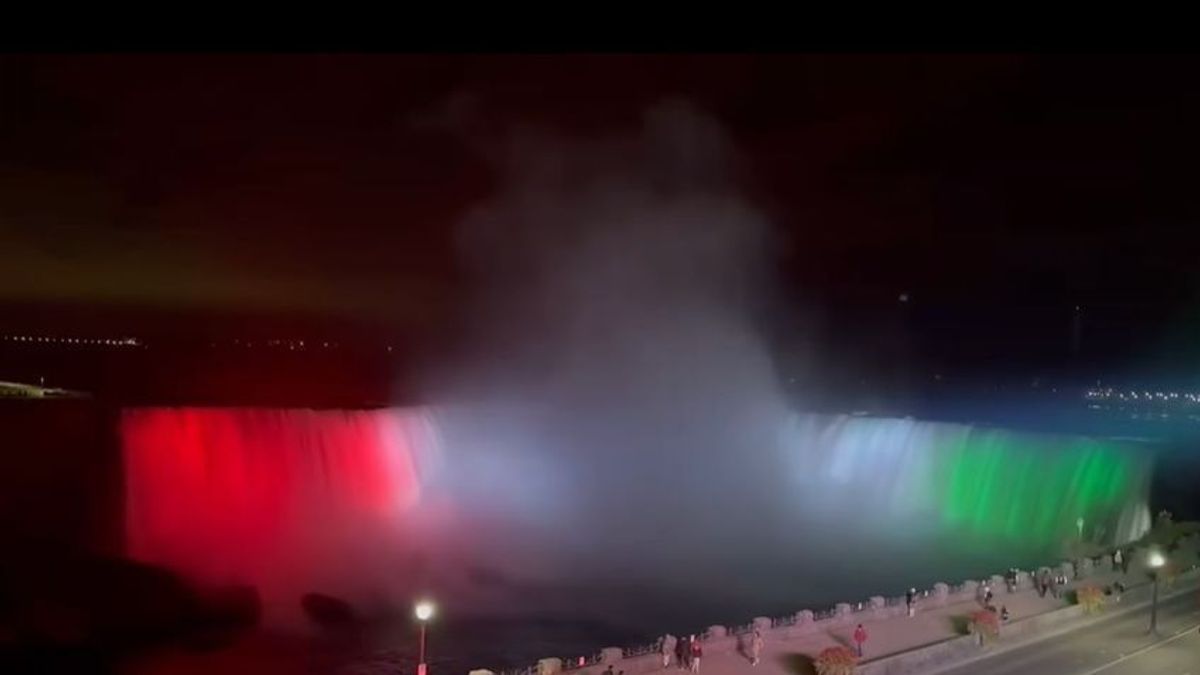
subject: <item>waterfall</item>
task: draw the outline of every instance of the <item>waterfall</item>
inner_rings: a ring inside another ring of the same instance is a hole
[[[1128,540],[1138,534],[1137,508],[1146,509],[1151,462],[1147,451],[1135,445],[1086,437],[1029,433],[968,425],[870,417],[795,415],[785,427],[780,448],[795,477],[795,489],[804,495],[803,507],[820,514],[852,509],[867,516],[864,528],[874,524],[874,536],[907,537],[915,531],[939,530],[967,537],[1053,548],[1075,533],[1077,519]]]
[[[245,584],[257,587],[269,620],[292,621],[299,615],[299,598],[310,591],[350,598],[358,602],[384,597],[404,559],[409,517],[421,498],[421,471],[430,464],[433,441],[427,416],[419,411],[331,411],[236,409],[139,409],[124,412],[121,423],[126,488],[126,550],[132,558],[173,569],[202,584]]]
[[[726,428],[675,420],[625,429],[547,424],[547,417],[519,408],[399,409],[353,411],[157,408],[128,410],[122,418],[128,554],[175,570],[202,584],[247,584],[258,588],[268,621],[285,623],[299,617],[299,598],[310,591],[343,597],[360,606],[397,604],[415,589],[438,584],[439,599],[461,590],[465,605],[528,611],[539,593],[576,611],[622,598],[603,589],[626,585],[696,597],[748,612],[775,602],[795,610],[818,592],[838,597],[955,578],[1046,560],[1077,534],[1077,520],[1123,544],[1141,535],[1149,525],[1150,453],[1131,443],[906,419],[805,414],[725,414]],[[596,592],[583,604],[579,588]]]
[[[1121,511],[1116,526],[1113,543],[1117,545],[1123,545],[1137,540],[1143,537],[1152,527],[1151,509],[1145,501],[1130,500]]]

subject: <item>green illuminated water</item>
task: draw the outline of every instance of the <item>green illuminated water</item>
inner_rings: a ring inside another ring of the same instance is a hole
[[[1083,518],[1083,539],[1105,544],[1137,537],[1139,526],[1130,513],[1146,510],[1152,456],[1146,448],[1113,440],[1030,433],[967,425],[869,417],[796,415],[785,435],[784,450],[792,459],[802,493],[802,508],[823,517],[838,510],[869,514],[874,528],[893,538],[910,538],[916,532],[932,537],[954,536],[965,542],[982,541],[1008,542],[1027,550],[1050,550],[1080,536],[1076,521]]]

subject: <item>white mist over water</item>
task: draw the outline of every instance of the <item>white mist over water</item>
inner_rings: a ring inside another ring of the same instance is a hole
[[[686,105],[667,104],[648,111],[640,128],[628,134],[588,139],[522,138],[510,145],[501,167],[504,182],[497,196],[462,223],[463,251],[480,290],[473,355],[443,383],[438,398],[463,411],[443,427],[449,455],[460,449],[473,460],[446,475],[449,481],[486,480],[487,489],[459,490],[520,510],[514,516],[551,547],[544,553],[579,579],[593,577],[654,583],[677,574],[680,565],[737,546],[763,544],[770,497],[778,486],[771,459],[779,428],[786,418],[771,359],[755,323],[773,300],[770,226],[740,194],[735,178],[736,157],[715,121]]]
[[[645,621],[731,621],[752,612],[793,611],[815,600],[830,601],[971,574],[986,574],[1053,556],[1077,517],[1082,497],[1067,494],[1055,503],[1037,496],[1044,467],[1064,476],[1091,476],[1113,460],[1130,479],[1088,512],[1089,519],[1111,521],[1126,497],[1144,498],[1143,466],[1118,450],[1077,446],[1080,441],[909,420],[794,415],[784,404],[760,324],[775,306],[771,227],[738,188],[736,155],[714,120],[687,106],[671,104],[649,110],[639,128],[621,136],[584,139],[520,137],[501,154],[501,189],[461,225],[463,253],[479,291],[472,352],[434,388],[447,463],[436,487],[461,510],[463,529],[476,533],[476,561],[516,591],[485,609],[534,610],[537,598],[554,595],[563,611]],[[992,503],[971,503],[971,489],[987,484]],[[670,605],[655,615],[645,604]]]

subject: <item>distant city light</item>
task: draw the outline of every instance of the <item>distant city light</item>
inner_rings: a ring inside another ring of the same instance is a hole
[[[1200,404],[1200,392],[1172,391],[1157,391],[1153,393],[1146,391],[1139,392],[1134,390],[1120,391],[1110,387],[1087,389],[1084,394],[1085,400],[1092,402],[1114,401],[1118,403],[1128,401],[1144,402],[1175,407],[1190,407]],[[1093,409],[1100,409],[1104,407],[1093,403],[1087,407]],[[1166,413],[1157,410],[1159,418],[1169,418]]]
[[[0,335],[0,341],[11,342],[36,343],[52,345],[101,345],[121,347],[142,346],[141,342],[135,338],[87,338],[56,336],[16,335]]]

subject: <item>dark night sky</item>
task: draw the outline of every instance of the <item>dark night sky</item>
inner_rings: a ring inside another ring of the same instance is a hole
[[[1200,90],[1195,59],[971,56],[649,57],[198,57],[0,57],[0,303],[25,321],[44,308],[91,307],[96,317],[230,313],[315,316],[377,322],[413,334],[452,324],[465,286],[455,255],[454,224],[489,192],[495,179],[480,149],[517,126],[587,134],[634,125],[644,107],[664,98],[687,98],[720,118],[744,155],[747,187],[782,231],[780,262],[789,300],[823,308],[826,317],[889,310],[902,290],[912,294],[913,328],[927,351],[949,350],[977,360],[1016,351],[1043,360],[1062,357],[1074,304],[1084,307],[1087,346],[1099,359],[1156,354],[1186,331],[1195,292],[1196,157],[1200,157]]]

